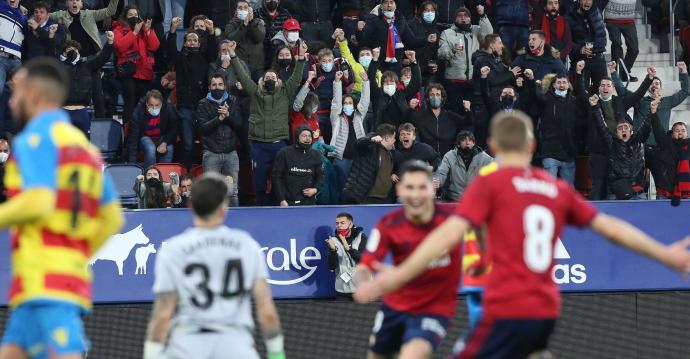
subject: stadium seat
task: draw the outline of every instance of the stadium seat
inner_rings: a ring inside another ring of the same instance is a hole
[[[180,177],[187,173],[185,167],[178,163],[156,163],[154,166],[160,170],[162,174],[162,180],[165,182],[170,182],[170,178],[169,173],[172,172],[177,172]]]
[[[203,166],[201,165],[194,165],[191,170],[191,175],[195,178],[203,174]]]
[[[91,133],[90,142],[99,148],[105,161],[110,163],[114,161],[121,146],[123,141],[122,132],[122,125],[118,122],[111,118],[96,118],[92,120],[90,128]]]
[[[143,170],[139,165],[133,164],[110,164],[105,166],[104,172],[111,176],[121,202],[123,206],[130,208],[136,208],[138,205],[136,194],[133,189],[135,178],[139,175],[143,175]]]

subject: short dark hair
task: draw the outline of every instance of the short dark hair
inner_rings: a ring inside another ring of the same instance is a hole
[[[81,50],[81,45],[78,41],[74,40],[65,40],[62,45],[62,49],[63,51],[70,47],[74,47],[75,48],[79,51]]]
[[[184,181],[189,180],[193,182],[194,181],[194,177],[190,174],[189,173],[182,175],[182,177],[180,178],[180,182]]]
[[[613,82],[612,78],[608,76],[605,76],[600,79],[599,84],[596,85],[599,86],[600,86],[602,81],[609,81],[613,83]]]
[[[224,177],[217,173],[206,173],[199,178],[193,185],[191,195],[192,209],[195,215],[203,219],[209,216],[225,203],[228,192],[228,186]]]
[[[427,0],[420,4],[418,11],[420,14],[423,13],[423,12],[427,5],[432,5],[432,6],[435,12],[436,11],[438,10],[438,7],[435,1],[429,0]]]
[[[224,84],[225,84],[225,78],[221,73],[215,72],[217,73],[213,73],[209,78],[209,87],[213,78],[218,78],[222,79]]]
[[[352,222],[353,220],[353,218],[351,214],[346,212],[342,212],[338,214],[337,213],[336,218],[346,218],[350,221]]]
[[[394,136],[396,132],[396,130],[394,126],[390,124],[384,123],[385,124],[380,124],[376,129],[375,134],[382,137],[389,136]]]
[[[687,131],[687,124],[684,122],[680,121],[675,123],[674,123],[671,128],[671,132],[672,131],[678,126],[682,126],[686,128]]]
[[[26,79],[29,81],[38,80],[44,88],[44,96],[48,97],[53,101],[62,105],[67,97],[69,90],[70,77],[65,68],[57,59],[50,57],[43,56],[31,59],[22,66],[26,73]]]
[[[384,71],[381,78],[381,79],[382,84],[384,81],[389,79],[393,81],[397,84],[399,82],[399,78],[397,74],[395,72],[391,71]]]
[[[137,12],[137,17],[139,18],[141,17],[141,13],[139,9],[136,5],[132,4],[131,4],[124,7],[121,13],[119,20],[120,21],[122,25],[127,26],[125,27],[129,26],[127,15],[128,11],[131,10],[136,10]]]
[[[164,100],[164,98],[162,94],[159,90],[154,89],[148,91],[145,96],[147,102],[150,98],[154,98],[160,100],[162,103]]]
[[[421,160],[409,160],[403,164],[398,172],[401,181],[405,174],[412,173],[416,173],[421,172],[427,175],[430,180],[432,177],[432,173],[429,165]]]
[[[473,141],[474,142],[476,142],[475,137],[473,133],[469,131],[464,130],[459,132],[456,138],[456,143],[460,143],[462,141],[466,139],[469,139]]]
[[[489,35],[485,36],[482,46],[483,49],[488,49],[490,45],[491,45],[499,39],[500,39],[500,36],[496,34],[487,34]]]
[[[530,35],[537,35],[541,38],[544,39],[546,38],[546,34],[541,30],[536,29],[529,32]]]
[[[51,11],[51,7],[50,6],[47,2],[43,1],[38,1],[33,4],[33,10],[41,8],[48,10],[46,11],[49,12]]]
[[[205,15],[197,15],[193,17],[192,17],[189,23],[189,27],[192,28],[193,28],[195,22],[200,20],[204,21],[210,19]]]

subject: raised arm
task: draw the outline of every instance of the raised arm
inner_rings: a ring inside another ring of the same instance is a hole
[[[304,101],[306,97],[310,90],[309,85],[311,81],[316,75],[316,71],[309,71],[307,79],[304,84],[300,89],[295,98],[293,102],[292,109],[297,112],[302,110]],[[334,99],[335,101],[335,96]]]
[[[234,69],[238,79],[242,86],[245,90],[250,96],[256,92],[258,88],[258,86],[251,78],[248,71],[242,64],[241,60],[236,55],[235,50],[237,45],[235,41],[231,41],[229,44],[229,53],[231,57],[232,68]]]
[[[362,90],[359,102],[357,106],[357,110],[362,116],[366,116],[370,103],[370,93],[371,81],[366,73],[359,73],[362,80]]]
[[[416,55],[415,51],[405,51],[406,57],[410,60],[411,64],[411,69],[412,75],[410,83],[405,89],[405,94],[406,98],[414,97],[419,90],[421,86],[422,81],[420,68],[416,60]]]
[[[340,115],[342,112],[342,83],[341,79],[343,75],[342,71],[337,71],[335,77],[335,81],[333,81],[333,97],[331,103],[330,119],[333,126],[335,127],[340,120]],[[312,72],[310,70],[310,75]]]
[[[94,17],[96,22],[106,20],[104,19],[110,18],[116,14],[117,9],[119,1],[120,0],[110,0],[110,1],[107,7],[102,9],[96,10],[94,12]]]
[[[651,84],[653,79],[656,75],[656,69],[652,66],[647,66],[647,74],[648,74],[635,92],[629,95],[623,97],[624,107],[626,111],[630,108],[638,104],[643,97],[647,92]]]
[[[293,97],[302,80],[306,59],[307,46],[306,42],[302,41],[300,45],[299,52],[297,59],[296,64],[290,77],[287,81],[285,85],[289,97]]]
[[[671,108],[675,107],[681,104],[690,94],[690,78],[688,75],[687,67],[685,63],[680,61],[676,64],[680,71],[679,78],[681,85],[681,89],[673,95],[667,98],[670,103]]]

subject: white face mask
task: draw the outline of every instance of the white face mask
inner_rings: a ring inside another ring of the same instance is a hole
[[[290,31],[292,32],[288,32],[287,39],[289,42],[293,43],[299,40],[299,32],[294,32]]]
[[[0,152],[0,163],[5,163],[7,160],[9,156],[9,154],[4,152]]]
[[[248,11],[246,10],[238,10],[237,12],[237,16],[239,19],[244,21],[247,17],[248,15]]]
[[[359,62],[363,67],[368,68],[373,58],[372,57],[372,56],[365,55],[359,57]]]
[[[228,54],[221,54],[220,58],[222,62],[223,61],[229,61],[231,60],[231,56]]]
[[[148,111],[150,115],[154,116],[158,116],[160,114],[161,108],[148,107]]]
[[[395,94],[396,90],[396,85],[393,84],[383,85],[383,91],[386,95],[391,96],[392,96]]]
[[[383,11],[384,16],[389,19],[390,19],[394,18],[395,12],[393,11]]]

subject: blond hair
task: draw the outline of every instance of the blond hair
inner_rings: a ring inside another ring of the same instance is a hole
[[[501,111],[494,116],[491,121],[491,136],[495,142],[499,151],[506,151],[511,152],[524,151],[529,149],[530,141],[534,138],[532,121],[525,113],[515,110]]]

